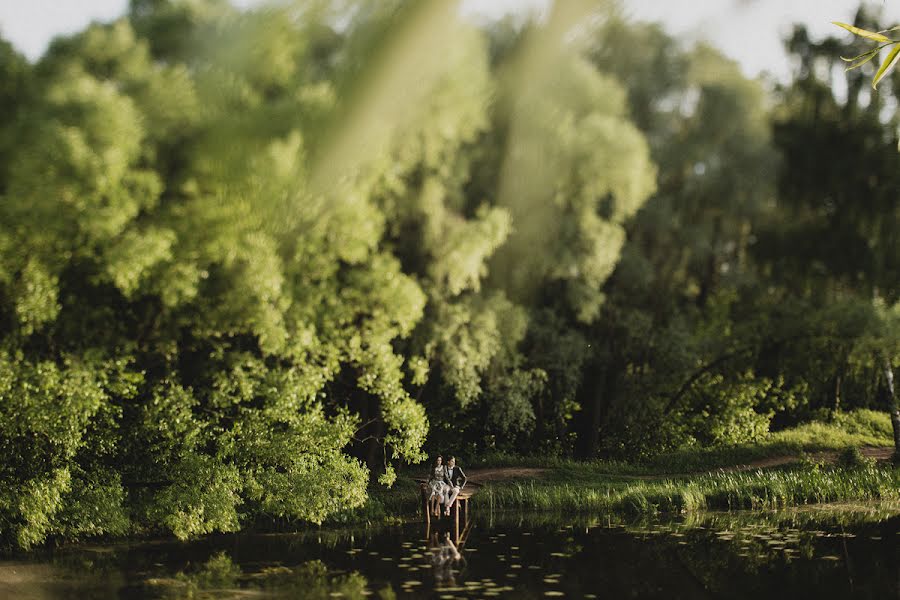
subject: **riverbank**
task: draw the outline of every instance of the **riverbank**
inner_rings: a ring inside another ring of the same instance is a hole
[[[659,475],[609,475],[602,464],[577,464],[547,468],[535,474],[486,482],[472,502],[473,510],[538,510],[592,513],[601,512],[629,515],[669,514],[708,510],[765,509],[840,502],[879,501],[900,502],[900,469],[887,461],[851,466],[829,465],[813,461],[801,461],[794,464],[747,471],[727,471],[673,476]],[[367,505],[352,515],[346,515],[342,522],[402,520],[418,514],[418,487],[409,481],[401,481],[391,490],[373,491]]]
[[[761,509],[816,505],[839,502],[871,502],[883,504],[900,502],[900,468],[891,463],[892,441],[889,416],[869,410],[837,415],[830,423],[815,422],[772,434],[758,444],[722,448],[686,448],[642,462],[564,460],[544,457],[484,456],[463,463],[471,481],[482,486],[471,502],[473,513],[504,510],[560,512],[565,514],[639,516],[697,514],[710,510]],[[361,508],[335,513],[324,522],[327,527],[412,522],[421,519],[419,488],[414,479],[421,475],[421,466],[412,466],[400,472],[392,489],[375,484],[369,491],[367,501]],[[256,533],[320,530],[303,522],[272,518],[243,521],[242,530]],[[151,531],[132,531],[127,539],[142,539],[159,534]],[[126,539],[122,537],[85,536],[80,541]],[[66,543],[77,540],[57,537],[54,544]]]
[[[780,508],[838,502],[900,502],[900,468],[892,463],[891,428],[887,414],[864,410],[836,415],[831,422],[813,422],[771,434],[760,443],[723,448],[687,448],[635,463],[612,461],[580,461],[499,455],[484,457],[467,470],[470,480],[484,485],[472,503],[475,510],[534,510],[619,513],[629,515],[685,513],[691,511]],[[374,489],[363,509],[339,516],[335,522],[400,520],[418,514],[418,489],[411,479],[419,472],[411,471],[402,475],[392,490]]]
[[[480,494],[479,505],[486,505],[493,509],[512,509],[613,512],[628,514],[678,513],[701,510],[766,509],[835,502],[881,500],[900,501],[900,469],[891,465],[871,465],[854,468],[820,466],[814,464],[744,472],[726,472],[689,476],[623,480],[601,475],[592,476],[587,469],[576,475],[567,470],[550,471],[546,477],[523,482],[487,484]]]

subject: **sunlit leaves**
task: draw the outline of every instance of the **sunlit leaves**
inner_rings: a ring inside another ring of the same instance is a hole
[[[70,488],[71,476],[67,468],[59,468],[47,474],[28,481],[20,490],[15,502],[14,514],[18,522],[15,529],[16,541],[20,547],[27,550],[33,546],[43,542],[52,525],[52,520],[62,505],[62,497]]]
[[[56,277],[48,272],[46,267],[37,260],[33,258],[27,262],[13,282],[11,288],[16,317],[23,333],[27,335],[56,318],[59,310],[58,297],[58,281]]]
[[[511,227],[509,213],[503,209],[482,207],[478,212],[475,219],[469,220],[447,218],[444,230],[439,239],[434,241],[434,250],[442,259],[432,265],[430,276],[452,297],[468,289],[476,291],[480,289],[481,281],[487,274],[487,261],[506,239]]]
[[[532,300],[541,283],[564,282],[568,304],[585,324],[595,320],[603,300],[600,288],[616,264],[624,238],[623,221],[641,206],[655,186],[646,140],[624,117],[624,93],[615,81],[598,73],[578,56],[562,55],[549,73],[540,74],[545,79],[528,83],[527,93],[514,99],[509,146],[502,172],[500,203],[511,211],[514,233],[509,244],[502,248],[496,262],[499,276],[514,300]]]
[[[861,28],[839,22],[831,22],[834,24],[847,30],[856,35],[879,42],[890,42],[892,40],[880,32],[874,32]]]
[[[234,466],[222,463],[204,454],[190,453],[166,470],[172,482],[154,495],[147,512],[151,522],[161,524],[179,539],[183,539],[216,531],[226,532],[239,530],[239,523],[237,509],[242,502],[239,492],[243,484],[241,474]]]
[[[198,404],[191,391],[169,381],[159,383],[152,392],[151,398],[140,408],[137,422],[132,434],[136,438],[128,441],[137,443],[151,461],[164,467],[169,466],[179,461],[182,457],[197,451],[204,440],[204,423],[194,416],[193,410]]]
[[[0,357],[0,427],[3,443],[10,444],[4,465],[5,469],[35,469],[41,466],[28,458],[29,447],[45,445],[50,454],[41,456],[42,461],[62,462],[73,457],[81,445],[83,436],[90,420],[107,398],[97,376],[102,366],[97,364],[81,364],[76,361],[68,362],[61,368],[50,361],[32,362],[24,360],[21,355],[9,355],[4,352]]]
[[[132,101],[119,93],[113,84],[99,81],[82,73],[74,72],[63,76],[47,90],[45,104],[37,108],[36,122],[30,132],[27,145],[17,155],[12,166],[8,192],[9,196],[3,211],[7,226],[14,228],[42,228],[44,236],[41,251],[53,244],[71,247],[78,239],[94,242],[104,241],[120,233],[146,203],[155,200],[153,192],[158,190],[158,184],[131,170],[140,153],[140,142],[143,136],[139,113]]]
[[[59,529],[58,511],[72,509],[71,499],[67,494],[72,488],[71,460],[84,451],[89,440],[91,422],[103,409],[108,397],[102,383],[107,380],[103,363],[80,364],[76,361],[66,361],[62,367],[50,362],[27,362],[19,355],[10,355],[4,352],[0,357],[0,450],[4,458],[0,467],[5,486],[0,505],[0,522],[5,522],[4,534],[11,536],[19,546],[26,548],[42,542],[48,533]],[[79,479],[76,492],[80,494],[82,489]]]
[[[349,453],[370,440],[367,456],[384,456],[382,484],[393,483],[396,463],[420,461],[431,421],[414,388],[430,384],[453,407],[472,408],[497,400],[489,420],[495,430],[517,435],[531,432],[546,377],[518,352],[528,330],[529,310],[495,289],[490,267],[496,255],[517,235],[518,275],[542,285],[569,284],[565,301],[587,323],[603,301],[600,290],[619,254],[625,220],[634,215],[652,188],[653,173],[643,140],[626,119],[623,90],[573,53],[554,63],[527,94],[507,93],[515,112],[507,175],[536,173],[539,185],[496,189],[472,176],[480,156],[506,152],[502,105],[484,34],[457,20],[455,3],[355,4],[291,3],[241,12],[218,0],[185,2],[133,2],[130,17],[58,40],[35,68],[35,99],[16,110],[16,149],[3,169],[0,244],[0,306],[7,314],[9,355],[0,360],[0,443],[11,459],[0,465],[28,506],[0,500],[0,522],[14,521],[24,546],[48,536],[167,531],[181,538],[235,529],[260,515],[318,522],[364,502],[370,469]],[[558,417],[570,421],[576,404],[567,395]],[[551,254],[532,272],[534,256],[542,256],[547,235]]]
[[[225,72],[241,76],[247,83],[247,88],[257,94],[267,94],[283,90],[292,84],[298,68],[297,60],[302,58],[303,47],[308,38],[297,31],[297,27],[288,14],[286,8],[265,7],[248,13],[227,15],[215,20],[207,30],[202,33],[194,60]]]
[[[240,466],[247,478],[244,489],[247,496],[260,504],[260,509],[267,514],[320,523],[328,516],[343,509],[356,507],[364,503],[367,472],[364,466],[341,451],[357,424],[357,419],[344,410],[331,419],[326,417],[320,405],[314,405],[301,414],[286,412],[287,421],[276,420],[277,414],[270,411],[263,413],[244,410],[233,431],[223,435],[222,453],[229,461]],[[280,394],[289,393],[291,388],[282,388]]]
[[[62,497],[62,506],[53,519],[53,532],[71,539],[102,535],[123,535],[129,532],[131,523],[126,506],[126,494],[119,472],[103,469],[93,469],[89,472],[78,469],[72,475],[68,489]]]
[[[380,402],[387,460],[419,460],[429,425],[422,408],[404,389],[403,357],[393,343],[411,334],[424,313],[426,295],[383,244],[385,217],[377,201],[393,160],[366,161],[322,190],[309,191],[310,139],[318,140],[336,105],[333,51],[341,37],[322,21],[325,4],[298,12],[285,7],[240,13],[211,3],[189,7],[135,3],[133,27],[126,19],[58,40],[40,63],[40,101],[24,107],[16,127],[21,141],[3,181],[0,287],[15,341],[39,338],[40,360],[12,357],[0,363],[0,407],[8,430],[0,438],[9,455],[4,474],[14,478],[14,493],[46,496],[47,513],[28,517],[4,499],[0,519],[24,523],[22,545],[40,542],[51,531],[73,536],[165,528],[180,538],[239,527],[239,510],[317,522],[364,501],[369,470],[345,451],[358,426],[358,404],[326,387],[346,368],[357,372],[353,389]],[[407,145],[408,170],[424,151],[438,172],[458,148],[457,127],[471,140],[482,119],[452,113],[458,96],[449,95],[426,145]],[[476,248],[459,285],[477,286],[484,249]],[[393,136],[408,115],[400,114],[383,146],[400,156],[405,142]],[[54,469],[69,469],[77,483],[47,487]],[[417,107],[416,126],[429,126],[434,106]],[[124,355],[132,360],[112,367],[103,357]],[[452,88],[465,94],[466,77],[459,77]],[[54,521],[51,514],[62,505],[64,517]],[[482,101],[485,71],[476,97]],[[123,502],[135,519],[123,518]],[[179,26],[163,32],[160,22]]]
[[[151,229],[143,232],[133,230],[126,233],[113,243],[107,252],[107,258],[108,262],[107,271],[114,284],[127,296],[133,295],[147,275],[148,270],[160,262],[172,258],[171,249],[176,235],[170,230]]]
[[[879,81],[888,74],[900,58],[900,43],[895,43],[894,47],[890,51],[875,75],[872,82],[873,88],[876,88]]]
[[[880,45],[872,50],[849,59],[845,58],[843,60],[853,63],[846,68],[853,69],[860,67],[876,57],[881,49],[889,46],[893,46],[879,67],[872,81],[873,88],[877,88],[878,83],[893,69],[900,57],[900,42],[883,34],[897,30],[897,27],[883,32],[874,32],[854,26],[839,22],[832,22],[833,24],[845,29],[856,35],[879,43]]]
[[[853,64],[848,65],[847,70],[849,70],[860,67],[875,58],[878,54],[881,48],[882,47],[877,48],[850,58],[841,57],[842,60]]]

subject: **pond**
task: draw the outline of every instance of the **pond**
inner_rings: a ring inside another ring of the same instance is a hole
[[[900,511],[853,506],[851,510],[802,510],[756,513],[706,513],[667,520],[622,521],[608,516],[593,517],[546,514],[476,513],[459,544],[459,560],[443,535],[440,523],[429,531],[419,522],[354,530],[319,530],[297,534],[246,534],[214,536],[187,543],[169,541],[70,546],[47,550],[24,559],[0,561],[0,598],[32,599],[181,598],[328,598],[343,597],[404,598],[474,598],[497,597],[534,598],[705,598],[900,598]]]

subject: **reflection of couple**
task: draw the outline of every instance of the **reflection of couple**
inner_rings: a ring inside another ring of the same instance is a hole
[[[452,567],[454,563],[461,560],[462,556],[459,551],[450,538],[449,533],[445,533],[439,538],[438,533],[436,531],[431,537],[431,560],[434,571],[435,581],[439,584],[446,583],[444,584],[455,585]]]
[[[444,466],[442,456],[438,455],[428,475],[428,485],[431,491],[428,500],[428,509],[436,516],[440,516],[441,505],[445,505],[443,511],[445,515],[449,515],[454,502],[465,484],[467,479],[461,468],[456,465],[455,457],[450,456]]]

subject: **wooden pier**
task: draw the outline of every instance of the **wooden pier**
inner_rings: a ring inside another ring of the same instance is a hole
[[[440,521],[446,518],[451,520],[452,528],[452,536],[455,543],[459,543],[460,537],[460,518],[461,514],[464,527],[469,520],[469,501],[481,486],[477,483],[469,482],[463,488],[455,500],[451,509],[451,513],[448,517],[442,513],[439,517],[435,517],[429,510],[428,503],[428,498],[430,494],[430,488],[425,480],[415,480],[419,483],[420,495],[420,505],[422,509],[426,526],[429,530],[433,519]]]

